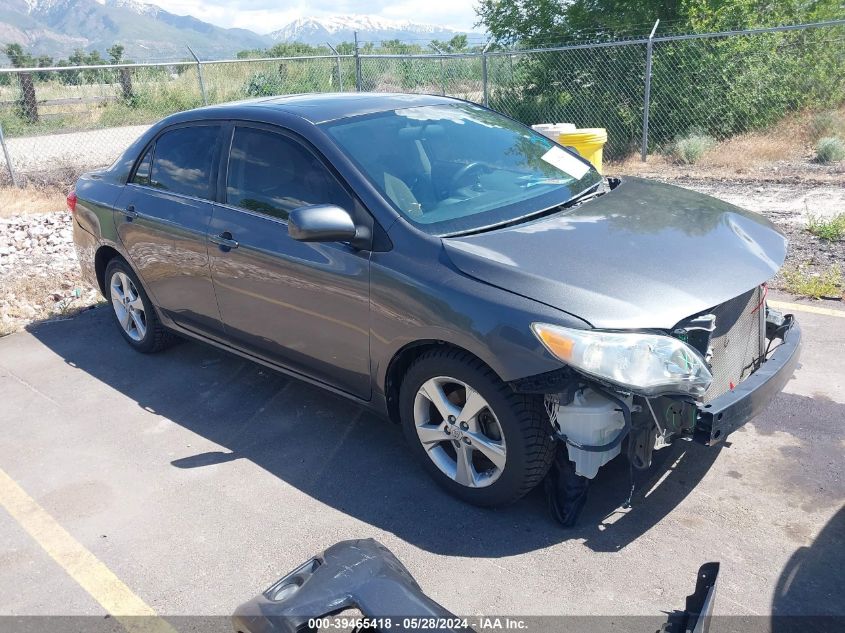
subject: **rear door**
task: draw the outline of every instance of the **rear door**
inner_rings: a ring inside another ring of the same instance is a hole
[[[115,219],[121,241],[146,288],[159,308],[177,323],[190,329],[212,334],[221,332],[222,328],[210,274],[207,247],[207,232],[212,213],[212,201],[217,193],[216,180],[222,148],[221,140],[224,126],[218,123],[203,122],[169,128],[161,133],[147,148],[133,171],[117,205]]]
[[[299,140],[274,127],[238,125],[234,127],[228,164],[224,167],[225,201],[215,205],[209,235],[209,253],[213,280],[227,337],[238,345],[272,361],[363,398],[369,398],[369,252],[357,250],[345,243],[301,243],[288,236],[286,219],[291,210],[304,205],[326,203],[339,205],[355,215],[367,212],[320,158]]]

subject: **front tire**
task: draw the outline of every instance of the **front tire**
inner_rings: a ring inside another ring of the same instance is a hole
[[[108,264],[105,271],[105,281],[106,299],[111,305],[114,318],[119,331],[128,344],[136,350],[143,353],[152,353],[160,351],[171,345],[175,336],[162,325],[149,298],[137,276],[125,260],[116,256]]]
[[[555,445],[550,424],[541,397],[516,393],[481,361],[465,352],[452,349],[437,349],[422,354],[409,368],[400,387],[400,414],[404,432],[412,450],[435,481],[454,495],[474,505],[493,506],[508,504],[522,497],[543,480],[554,459]]]

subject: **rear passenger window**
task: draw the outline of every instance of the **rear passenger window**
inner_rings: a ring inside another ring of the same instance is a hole
[[[320,160],[299,143],[285,136],[264,130],[240,127],[235,129],[229,160],[227,183],[227,204],[286,220],[289,212],[298,207],[316,204],[335,204],[352,212],[353,200]]]
[[[150,177],[152,153],[152,146],[145,153],[136,170],[132,180],[133,183],[141,185],[150,185]]]
[[[220,126],[212,125],[182,127],[164,133],[156,142],[150,177],[150,186],[176,193],[207,199],[213,199],[213,173],[218,144]]]

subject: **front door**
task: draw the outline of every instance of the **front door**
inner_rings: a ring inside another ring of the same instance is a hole
[[[365,399],[370,396],[369,347],[369,254],[342,243],[302,243],[288,237],[286,221],[289,211],[300,206],[324,203],[336,204],[354,213],[364,212],[359,203],[312,151],[295,138],[266,127],[235,126],[226,173],[226,203],[215,205],[209,230],[211,271],[227,339],[269,360]]]
[[[163,132],[147,149],[133,172],[116,205],[115,220],[120,239],[134,267],[156,305],[169,317],[184,327],[218,335],[222,328],[210,273],[208,258],[207,231],[211,218],[223,129],[218,123],[177,127]]]

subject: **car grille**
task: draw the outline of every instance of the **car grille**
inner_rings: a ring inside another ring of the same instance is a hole
[[[714,330],[710,338],[710,367],[713,380],[703,399],[708,402],[728,392],[759,368],[765,353],[765,288],[761,286],[720,305],[711,311],[716,317]]]

